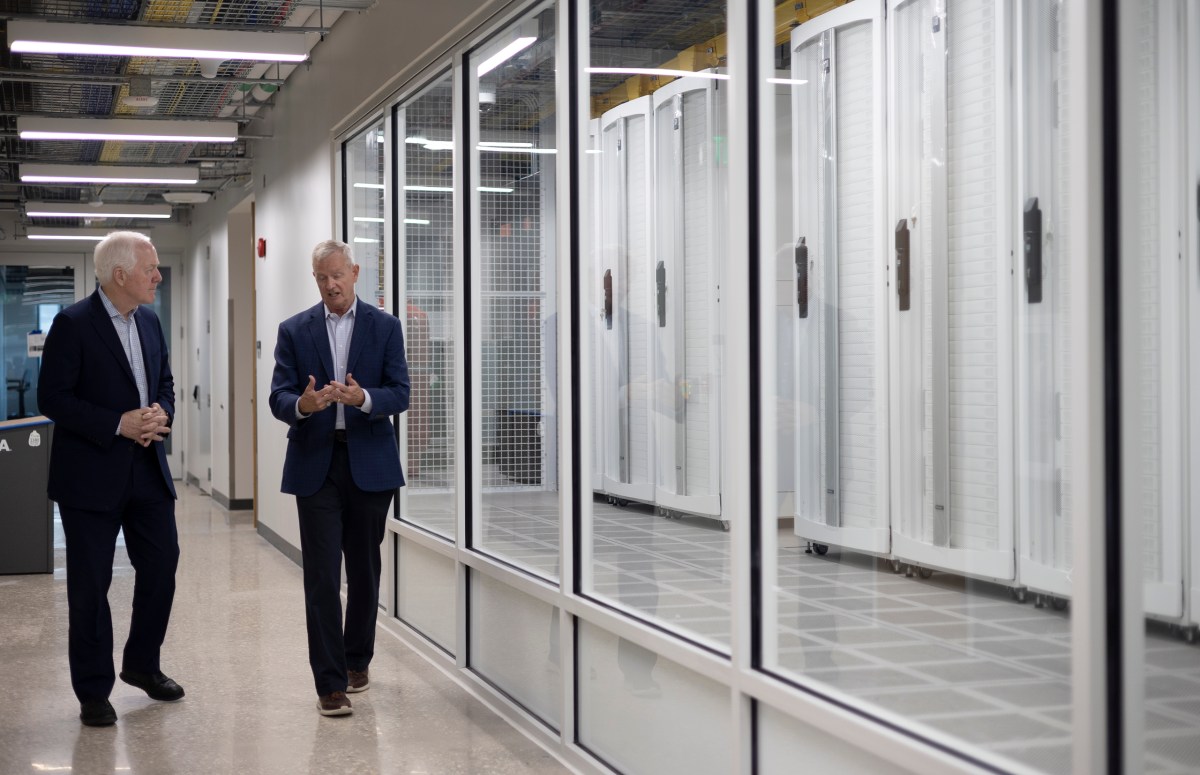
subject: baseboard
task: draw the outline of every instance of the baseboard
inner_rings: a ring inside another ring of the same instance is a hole
[[[220,505],[224,508],[229,511],[249,510],[253,508],[253,499],[231,499],[214,488],[212,492],[212,498]]]
[[[274,531],[260,521],[257,526],[257,532],[273,546],[299,566],[303,566],[301,550],[293,546]]]

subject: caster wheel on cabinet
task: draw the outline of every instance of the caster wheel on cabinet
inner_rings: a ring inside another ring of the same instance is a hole
[[[812,545],[818,555],[822,556],[826,555],[830,547],[827,545],[817,543]]]
[[[920,567],[917,571],[920,578],[924,579],[928,579],[933,575],[933,571],[931,569]]]

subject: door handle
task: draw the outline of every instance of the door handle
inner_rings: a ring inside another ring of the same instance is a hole
[[[611,269],[605,271],[603,282],[604,293],[603,314],[606,324],[606,328],[612,330],[612,313],[613,309],[612,296],[612,274]]]
[[[659,260],[656,267],[656,289],[657,307],[658,327],[666,327],[666,274],[665,263]]]
[[[911,270],[910,245],[910,234],[908,219],[901,219],[896,226],[895,238],[896,267],[897,277],[896,284],[900,311],[907,311],[911,308],[910,289],[910,274]]]
[[[796,270],[796,296],[799,318],[803,319],[808,317],[809,297],[809,274],[808,247],[806,243],[806,237],[801,236],[794,248],[794,258]]]
[[[1023,214],[1023,246],[1025,269],[1025,282],[1027,293],[1027,302],[1033,304],[1043,302],[1042,215],[1037,197],[1030,197],[1025,202]]]

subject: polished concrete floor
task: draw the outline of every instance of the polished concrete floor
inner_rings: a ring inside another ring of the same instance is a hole
[[[319,716],[307,661],[301,570],[255,533],[249,512],[227,512],[191,486],[181,488],[177,514],[181,551],[174,610],[163,657],[163,670],[184,685],[188,696],[179,703],[161,704],[118,681],[110,699],[120,718],[113,728],[86,728],[80,724],[67,666],[67,613],[63,550],[57,547],[54,575],[0,576],[0,737],[0,774],[63,772],[87,775],[115,773],[141,775],[327,773],[561,773],[566,768],[429,663],[380,629],[369,691],[353,695],[354,715],[330,719]],[[110,599],[113,612],[118,664],[130,613],[133,572],[123,548],[118,548]]]

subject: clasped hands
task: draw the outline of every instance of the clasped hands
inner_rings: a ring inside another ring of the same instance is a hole
[[[171,431],[168,415],[157,402],[150,406],[131,410],[122,414],[120,422],[120,434],[144,447],[148,447],[151,443],[163,440]]]
[[[335,404],[340,404],[357,407],[362,405],[365,400],[365,392],[353,378],[351,373],[347,373],[345,384],[335,381],[331,381],[323,387],[317,390],[314,376],[309,375],[308,384],[300,398],[298,406],[299,410],[306,415],[321,411]]]

